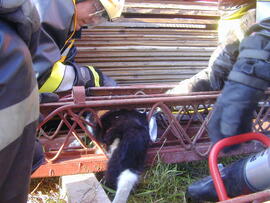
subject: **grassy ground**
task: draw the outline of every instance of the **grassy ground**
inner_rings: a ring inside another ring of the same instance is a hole
[[[203,161],[198,162],[189,163],[173,164],[168,164],[158,163],[154,166],[146,170],[134,192],[131,194],[128,202],[131,203],[186,203],[185,194],[186,188],[189,184],[202,177],[208,174],[207,162]],[[104,189],[111,198],[114,195],[113,192],[105,187]]]
[[[167,164],[159,163],[154,166],[150,168],[146,169],[138,185],[135,190],[131,195],[129,199],[129,203],[163,203],[168,202],[173,203],[179,202],[177,203],[185,202],[184,196],[187,185],[202,176],[208,174],[207,162],[203,161],[201,162],[188,163],[174,164]],[[30,195],[30,199],[28,203],[44,202],[45,203],[62,203],[66,201],[60,199],[59,192],[59,178],[47,178],[45,179],[33,179],[31,182]],[[104,188],[108,195],[112,198],[114,194],[112,190],[104,187]]]
[[[201,162],[199,163],[192,163],[172,164],[170,165],[158,163],[156,166],[147,171],[143,177],[141,182],[136,191],[130,198],[130,202],[134,203],[141,202],[146,202],[151,203],[153,202],[158,203],[163,203],[167,202],[174,203],[185,202],[185,195],[186,187],[196,179],[206,174],[208,169],[205,166],[205,162]]]
[[[207,161],[199,161],[195,162],[174,164],[166,164],[158,162],[156,165],[150,168],[146,169],[138,185],[135,190],[130,196],[128,203],[186,203],[185,196],[185,192],[188,185],[196,180],[209,174],[208,166],[207,165]],[[59,178],[48,178],[44,179],[34,179],[31,181],[30,196],[29,194],[30,199],[27,203],[64,203],[65,201],[60,198],[59,193]],[[104,188],[106,192],[110,198],[113,198],[114,193],[115,192],[105,187]],[[236,159],[234,158],[227,158],[222,160],[222,163],[228,164],[229,163]]]

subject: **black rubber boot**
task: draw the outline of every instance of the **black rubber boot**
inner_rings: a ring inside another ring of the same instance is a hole
[[[218,201],[217,193],[216,193],[213,182],[211,176],[208,176],[190,185],[187,190],[186,195],[186,199],[188,203],[201,203],[204,201],[210,201],[214,202]]]
[[[247,159],[244,159],[237,161],[226,167],[221,170],[221,176],[225,185],[227,191],[227,195],[232,198],[241,195],[249,194],[253,192],[248,185],[244,176],[244,167]],[[197,203],[205,201],[210,201],[215,202],[219,200],[216,191],[214,187],[214,184],[212,179],[210,175],[194,183],[189,186],[186,193],[186,197],[189,203]]]

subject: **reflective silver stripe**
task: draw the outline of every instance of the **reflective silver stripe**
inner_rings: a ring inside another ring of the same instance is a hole
[[[268,86],[268,81],[266,81],[262,79],[252,76],[246,74],[242,72],[235,71],[231,71],[228,77],[228,80],[234,81],[245,85],[247,86],[256,88],[262,90],[266,90]]]
[[[25,1],[26,0],[1,0],[0,3],[0,8],[16,8],[22,5]]]
[[[241,50],[241,52],[239,54],[238,58],[251,58],[258,59],[266,61],[269,61],[270,57],[270,53],[268,51],[256,49],[243,49],[245,50]]]
[[[75,79],[75,72],[73,67],[69,65],[65,65],[65,70],[64,75],[62,81],[60,85],[55,92],[61,92],[66,91],[72,89]]]
[[[2,110],[0,110],[0,151],[15,140],[22,134],[25,127],[26,126],[38,119],[39,115],[39,106],[38,87],[35,87],[29,96],[25,99],[19,103],[16,104],[8,107]]]
[[[256,21],[259,22],[265,18],[270,17],[270,1],[268,0],[257,0],[256,11]]]
[[[246,161],[245,171],[244,171],[248,182],[250,185],[258,191],[264,190],[270,188],[270,148],[267,149],[255,155],[251,156],[247,162]]]

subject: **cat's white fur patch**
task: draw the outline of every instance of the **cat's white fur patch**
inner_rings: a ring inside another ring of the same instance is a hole
[[[111,157],[111,156],[116,148],[117,148],[120,142],[120,139],[118,138],[117,137],[109,147],[108,154],[109,157]]]
[[[139,179],[139,175],[135,173],[134,173],[128,169],[126,169],[119,175],[117,185],[117,189],[115,197],[112,203],[126,203],[128,199],[130,192]]]

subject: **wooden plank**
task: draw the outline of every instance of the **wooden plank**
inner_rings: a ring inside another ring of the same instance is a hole
[[[186,0],[148,0],[143,2],[140,0],[126,0],[126,4],[133,3],[151,3],[168,4],[180,4],[184,5],[185,4],[190,5],[194,5],[217,6],[218,2],[218,0]]]
[[[201,70],[195,69],[181,70],[162,69],[164,70],[154,70],[156,71],[151,70],[147,70],[137,71],[129,70],[128,72],[126,71],[106,71],[106,73],[113,77],[115,76],[119,76],[123,77],[132,75],[135,76],[155,76],[160,75],[164,77],[164,75],[191,75],[195,73],[193,72],[198,72]]]
[[[161,61],[155,62],[157,61],[147,62],[139,62],[135,61],[137,62],[110,62],[106,63],[100,62],[101,63],[95,62],[97,63],[91,63],[91,65],[98,67],[112,67],[116,68],[127,67],[136,67],[141,66],[145,67],[152,66],[158,67],[162,66],[164,67],[183,66],[206,66],[208,65],[208,61],[173,61],[169,63],[166,60],[165,62]],[[81,63],[81,65],[90,65],[86,63],[85,63]]]
[[[171,70],[193,70],[198,71],[206,67],[205,65],[197,65],[195,66],[171,66],[173,67],[162,66],[158,67],[154,66],[150,66],[144,67],[145,66],[129,67],[124,67],[116,69],[115,69],[112,67],[99,67],[99,69],[107,72],[113,71],[111,72],[124,71],[128,72],[133,70],[136,71],[140,71],[149,70],[153,71],[166,70],[170,71]]]
[[[169,2],[163,3],[165,2],[164,1],[160,1],[155,3],[154,2],[148,3],[150,2],[142,2],[138,3],[126,2],[125,5],[125,9],[130,8],[149,8],[168,9],[177,9],[182,10],[180,9],[187,10],[200,10],[217,11],[218,9],[217,4],[213,4],[199,3],[200,2],[194,3],[182,1]],[[164,2],[162,3],[160,2]]]
[[[136,71],[138,72],[145,71],[149,70],[153,72],[153,74],[160,71],[167,70],[168,71],[167,75],[168,73],[169,75],[170,71],[177,70],[190,71],[194,72],[198,72],[203,69],[207,67],[208,66],[203,65],[199,66],[200,65],[196,66],[186,66],[178,67],[180,66],[168,67],[164,66],[158,67],[142,67],[144,66],[138,67],[132,67],[115,69],[114,67],[99,67],[100,70],[105,72],[109,74],[110,73],[123,71],[124,72]]]
[[[177,18],[173,19],[167,18],[121,18],[116,22],[107,22],[103,23],[98,26],[100,28],[109,27],[113,28],[114,27],[128,27],[133,28],[137,27],[150,28],[182,28],[205,29],[210,25],[215,25],[217,24],[217,20],[200,19],[193,19]]]
[[[173,74],[175,75],[166,75],[166,77],[163,76],[165,75],[156,75],[154,78],[152,75],[148,76],[144,75],[137,76],[135,75],[123,76],[111,77],[113,78],[121,84],[121,82],[126,81],[133,81],[134,83],[143,82],[149,82],[154,83],[155,80],[155,82],[164,81],[179,82],[185,79],[190,78],[190,74],[186,75],[182,74],[177,75]]]
[[[157,42],[149,41],[107,41],[98,41],[100,42],[92,41],[82,41],[75,43],[78,45],[82,47],[88,47],[92,46],[92,47],[111,46],[167,46],[165,47],[172,46],[172,47],[179,46],[187,46],[192,47],[190,46],[196,47],[200,46],[205,47],[205,46],[214,47],[217,45],[216,41],[191,41],[180,40],[176,41],[155,41]]]
[[[147,0],[148,3],[173,3],[171,2],[176,3],[180,2],[182,3],[186,2],[187,3],[193,3],[197,4],[199,2],[203,4],[217,4],[218,2],[218,0]],[[142,1],[140,0],[126,0],[127,3],[142,3]]]
[[[92,58],[104,58],[108,57],[113,58],[134,57],[196,57],[200,57],[204,56],[208,57],[212,54],[212,50],[208,51],[181,51],[169,52],[171,51],[164,52],[160,51],[155,52],[149,51],[134,51],[126,50],[125,52],[117,51],[112,52],[110,51],[95,51],[91,50],[83,49],[76,55],[76,58],[85,58],[83,57]]]
[[[173,77],[174,79],[176,74],[177,76],[178,74],[177,79],[179,75],[185,75],[191,76],[197,73],[204,68],[207,68],[205,67],[201,67],[201,69],[197,68],[192,69],[192,68],[187,69],[183,70],[179,69],[169,69],[166,67],[165,67],[161,70],[155,70],[157,69],[152,70],[148,70],[142,69],[138,71],[139,70],[133,70],[133,69],[126,71],[114,71],[106,70],[99,69],[102,70],[105,74],[109,75],[114,78],[137,78],[142,80],[143,78],[148,77],[152,77],[152,79],[156,79],[158,77],[163,77],[164,79]]]
[[[152,23],[156,23],[173,24],[211,24],[216,24],[217,22],[217,20],[207,19],[201,19],[183,18],[121,18],[114,23],[110,23],[110,25],[113,24],[117,25],[118,24],[131,22],[135,22]],[[107,23],[101,25],[101,26],[109,23],[110,22],[105,22]]]
[[[156,34],[163,34],[161,33],[170,34],[186,34],[191,35],[189,34],[198,35],[204,35],[215,34],[213,35],[217,36],[217,31],[215,30],[209,30],[193,29],[195,30],[189,29],[180,29],[174,28],[158,29],[158,31],[157,33],[157,29],[151,28],[135,28],[137,29],[131,28],[110,28],[112,27],[100,28],[98,25],[97,27],[89,29],[84,29],[82,33],[82,37],[84,35],[89,35],[89,33],[91,33],[90,35],[95,34],[93,33],[100,34],[107,34],[107,32],[112,33],[128,34],[129,33],[138,33],[151,34],[149,33]]]
[[[179,35],[181,34],[175,35],[154,35],[140,34],[134,35],[130,34],[125,34],[121,35],[84,35],[81,39],[81,41],[86,41],[84,40],[92,41],[107,40],[105,41],[118,40],[135,40],[139,39],[140,40],[145,39],[153,41],[165,41],[184,40],[215,40],[217,39],[216,36],[206,35],[207,36],[191,35],[193,36],[187,35]]]
[[[138,76],[134,75],[125,76],[111,77],[120,82],[123,81],[133,81],[137,83],[138,82],[150,82],[155,83],[152,81],[164,81],[179,82],[185,79],[190,78],[190,74],[186,75],[182,74],[177,75],[173,74],[175,75],[166,75],[166,77],[162,76],[163,75],[158,75],[154,77],[151,74],[150,76],[142,75]]]
[[[80,63],[87,62],[91,63],[102,62],[102,63],[109,62],[128,62],[141,61],[139,62],[146,61],[169,61],[167,62],[174,61],[208,61],[209,59],[209,57],[196,57],[198,56],[192,57],[167,57],[169,56],[161,57],[162,56],[154,57],[129,57],[111,58],[112,57],[106,58],[89,58],[86,56],[84,57],[76,57],[76,62]]]
[[[181,72],[176,73],[178,74],[166,74],[166,77],[162,76],[162,74],[156,75],[142,75],[144,74],[139,75],[135,74],[136,75],[130,75],[132,74],[121,76],[123,75],[113,75],[109,77],[113,78],[116,82],[117,80],[117,84],[124,84],[128,82],[129,82],[130,85],[133,81],[135,85],[137,82],[145,83],[143,82],[152,83],[159,83],[156,81],[166,81],[169,83],[178,83],[182,81],[183,80],[188,79],[198,72],[187,73]],[[107,74],[108,76],[108,73],[104,73]]]
[[[140,28],[182,28],[199,29],[206,29],[207,27],[207,25],[206,24],[202,24],[180,23],[179,22],[175,23],[163,23],[155,22],[151,23],[147,22],[117,22],[119,23],[115,23],[105,24],[107,23],[102,24],[99,26],[100,28],[111,27],[121,27]]]
[[[157,8],[127,8],[122,12],[132,14],[150,14],[148,13],[159,15],[168,15],[187,16],[214,16],[218,18],[219,18],[219,12],[216,10],[195,10],[177,9],[169,9],[165,8],[161,9]]]
[[[214,47],[191,47],[185,46],[187,47],[181,46],[170,46],[172,47],[164,46],[116,46],[98,47],[85,47],[79,46],[78,49],[78,51],[85,50],[91,50],[108,51],[127,50],[131,51],[133,50],[140,51],[138,50],[149,51],[188,51],[198,50],[201,51],[212,51],[216,48]]]

